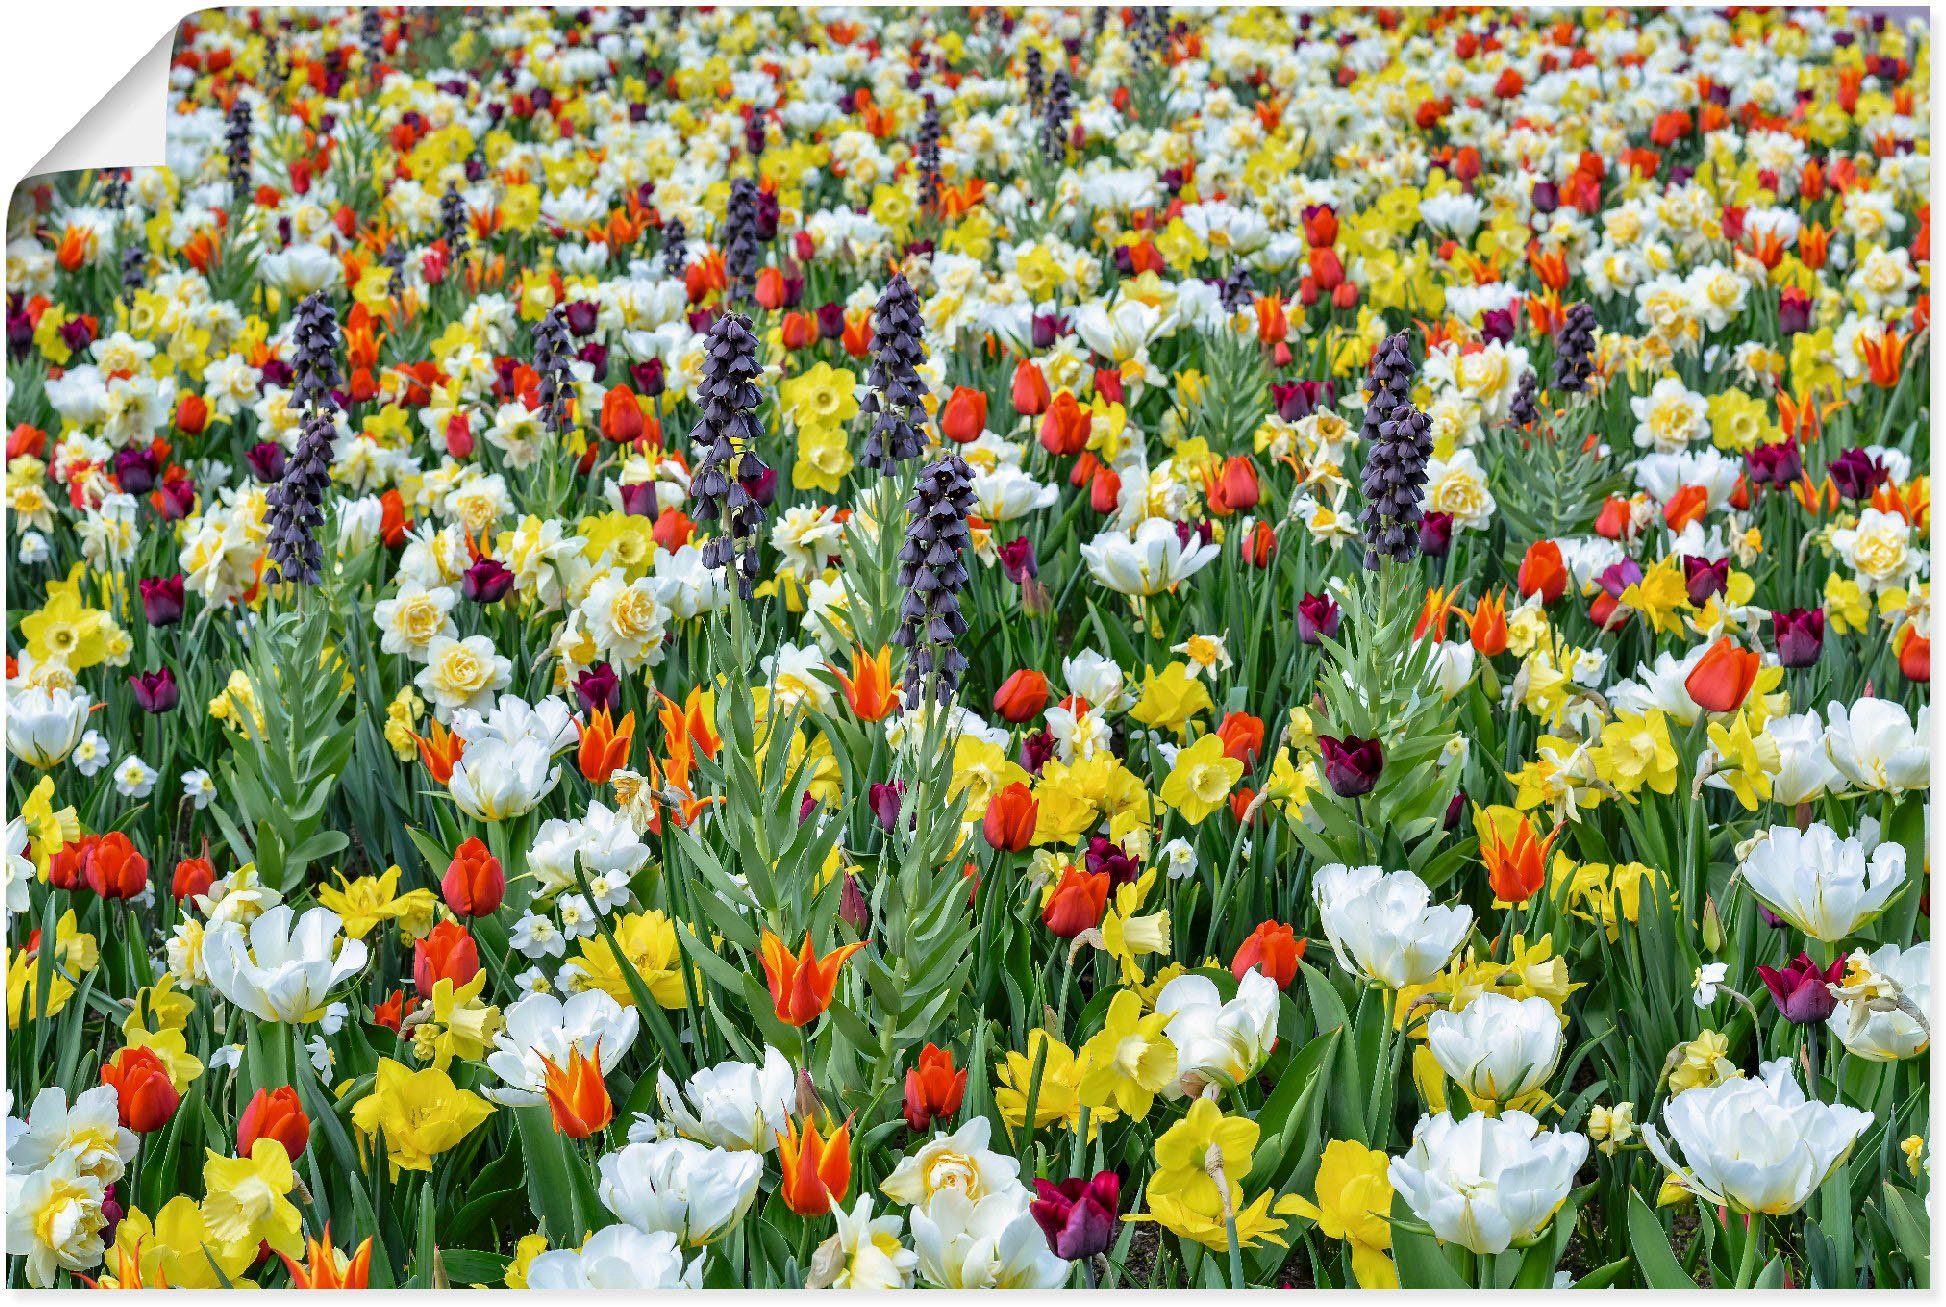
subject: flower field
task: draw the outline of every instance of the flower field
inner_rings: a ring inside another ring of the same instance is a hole
[[[1921,29],[1846,11],[384,9],[210,10],[182,24],[171,71],[168,167],[30,178],[7,216],[7,1284],[16,1287],[1929,1287],[1929,43]]]

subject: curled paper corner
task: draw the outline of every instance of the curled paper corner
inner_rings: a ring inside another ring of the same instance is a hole
[[[173,23],[117,83],[27,172],[28,179],[59,172],[99,168],[161,166],[165,161],[168,74],[177,33]]]

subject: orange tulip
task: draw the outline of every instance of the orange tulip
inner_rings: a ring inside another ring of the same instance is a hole
[[[601,708],[593,711],[588,722],[581,725],[577,761],[583,776],[593,784],[606,784],[615,771],[626,766],[629,758],[635,721],[632,711],[626,714],[619,726],[614,725],[609,709]]]
[[[1930,639],[1921,635],[1911,623],[1906,623],[1894,642],[1902,675],[1907,679],[1916,683],[1930,683]]]
[[[428,736],[414,735],[422,761],[431,777],[437,784],[446,785],[450,780],[452,772],[464,749],[464,741],[451,733],[436,719],[430,723]]]
[[[1020,669],[1009,675],[996,692],[993,699],[993,709],[1010,723],[1018,724],[1034,718],[1045,708],[1049,693],[1046,675],[1034,669]]]
[[[1036,416],[1046,412],[1051,401],[1049,386],[1039,367],[1033,361],[1023,359],[1016,367],[1011,384],[1010,394],[1013,407],[1023,416]]]
[[[1679,533],[1689,524],[1700,520],[1707,512],[1708,491],[1704,486],[1692,484],[1683,484],[1678,486],[1664,505],[1663,516],[1671,531]]]
[[[606,391],[601,405],[600,422],[602,435],[612,443],[627,444],[642,438],[646,430],[643,413],[637,397],[627,385],[618,385]]]
[[[1288,987],[1296,977],[1300,960],[1304,953],[1307,940],[1296,938],[1292,926],[1271,920],[1261,923],[1237,950],[1231,965],[1232,974],[1239,980],[1250,970],[1255,969],[1272,978],[1280,988]]]
[[[159,1129],[171,1119],[181,1099],[162,1060],[151,1048],[132,1046],[123,1048],[101,1068],[101,1081],[116,1090],[120,1123],[136,1134],[146,1134]]]
[[[599,1044],[598,1040],[593,1057],[585,1056],[578,1045],[571,1046],[568,1063],[565,1069],[543,1054],[545,1092],[557,1133],[576,1139],[585,1139],[605,1129],[612,1118],[612,1104],[599,1064]]]
[[[897,684],[892,680],[889,667],[891,655],[890,647],[882,647],[877,654],[867,654],[861,649],[854,649],[849,676],[835,667],[831,669],[842,685],[851,708],[862,721],[875,722],[882,720],[899,707]]]
[[[1559,827],[1545,839],[1538,839],[1527,815],[1500,808],[1491,813],[1475,807],[1475,821],[1480,840],[1480,857],[1488,872],[1489,882],[1498,900],[1511,904],[1525,903],[1545,884],[1548,854],[1561,831]]]
[[[1093,872],[1071,865],[1064,872],[1060,880],[1044,892],[1041,914],[1043,922],[1055,937],[1071,939],[1101,924],[1112,880],[1107,872]]]
[[[846,944],[819,958],[807,929],[800,955],[794,955],[783,940],[766,930],[760,940],[762,965],[779,1020],[791,1026],[803,1026],[819,1017],[830,1006],[840,969],[849,957],[864,947],[864,941]]]
[[[1220,470],[1209,475],[1206,482],[1206,499],[1211,512],[1219,517],[1255,508],[1262,497],[1256,466],[1248,456],[1234,456],[1226,459]]]
[[[349,1258],[332,1247],[329,1224],[326,1224],[323,1241],[307,1240],[307,1262],[301,1263],[280,1252],[280,1256],[289,1270],[292,1289],[364,1289],[369,1287],[369,1273],[373,1247],[373,1238],[367,1237]]]
[[[774,311],[784,306],[788,295],[788,287],[783,271],[773,265],[760,270],[755,284],[754,297],[761,307]]]
[[[985,392],[964,386],[957,386],[940,410],[940,431],[949,439],[957,443],[967,443],[977,440],[985,429],[988,406],[988,398]]]
[[[1529,545],[1517,574],[1517,588],[1524,597],[1540,593],[1544,604],[1551,604],[1560,598],[1567,588],[1569,577],[1559,545],[1552,540],[1538,540]]]
[[[848,1119],[826,1138],[821,1136],[814,1122],[806,1120],[801,1127],[792,1119],[778,1136],[780,1162],[783,1178],[780,1193],[789,1209],[801,1216],[821,1216],[829,1213],[833,1206],[842,1203],[850,1187],[852,1168]]]
[[[982,833],[988,844],[997,851],[1017,852],[1026,849],[1032,841],[1038,818],[1038,803],[1027,783],[1013,782],[991,797],[983,818]]]
[[[1507,648],[1508,634],[1505,617],[1504,591],[1493,595],[1483,595],[1468,617],[1469,638],[1476,651],[1485,657],[1495,657]]]
[[[817,343],[818,334],[815,316],[805,311],[794,310],[784,315],[780,325],[780,340],[787,350],[796,350],[806,348]]]
[[[1718,639],[1691,671],[1685,681],[1685,688],[1694,702],[1707,712],[1730,712],[1738,708],[1749,694],[1761,665],[1759,653],[1740,648],[1733,640],[1726,636]]]
[[[1265,725],[1261,718],[1245,712],[1237,711],[1225,715],[1216,732],[1223,743],[1226,757],[1244,763],[1246,767],[1253,765],[1262,748],[1265,734]]]
[[[1092,411],[1082,407],[1074,394],[1064,389],[1047,405],[1039,430],[1039,441],[1050,454],[1061,456],[1080,454],[1086,446],[1092,426]]]
[[[953,1053],[928,1042],[921,1052],[917,1065],[906,1072],[903,1109],[909,1128],[916,1132],[929,1131],[936,1119],[950,1120],[961,1108],[969,1071],[956,1067]]]

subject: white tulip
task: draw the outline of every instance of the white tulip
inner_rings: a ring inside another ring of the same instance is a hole
[[[1868,954],[1861,950],[1851,955],[1853,973],[1837,991],[1843,997],[1826,1022],[1850,1054],[1870,1061],[1889,1062],[1916,1056],[1930,1047],[1929,1025],[1920,1021],[1912,1012],[1930,1013],[1930,941],[1902,949],[1889,943]]]
[[[1824,724],[1815,710],[1803,713],[1772,717],[1766,729],[1778,745],[1780,757],[1779,770],[1773,778],[1772,800],[1789,808],[1822,797],[1832,786],[1841,784],[1842,778],[1826,750]]]
[[[66,758],[79,742],[86,728],[92,704],[91,696],[84,692],[60,687],[31,686],[8,695],[6,705],[6,743],[9,751],[29,765],[44,769],[51,768]]]
[[[511,1107],[539,1106],[546,1102],[544,1058],[566,1068],[575,1048],[605,1069],[618,1065],[638,1034],[638,1016],[633,1008],[624,1008],[603,990],[585,990],[563,999],[548,993],[530,993],[504,1010],[504,1025],[495,1037],[495,1050],[486,1057],[487,1066],[505,1085],[483,1090],[488,1098]]]
[[[1544,1085],[1554,1072],[1562,1051],[1562,1026],[1557,1012],[1545,998],[1532,996],[1520,1001],[1491,990],[1477,995],[1458,1012],[1435,1010],[1427,1021],[1427,1048],[1445,1074],[1475,1099],[1494,1102],[1511,1101]]]
[[[779,1050],[766,1046],[762,1066],[730,1060],[698,1071],[680,1091],[666,1071],[658,1071],[657,1092],[662,1110],[679,1134],[725,1149],[766,1153],[776,1146],[778,1133],[785,1130],[796,1100],[795,1077],[788,1060]],[[636,1128],[631,1128],[631,1138],[637,1138]]]
[[[1895,791],[1930,787],[1929,707],[1918,709],[1916,725],[1900,704],[1874,698],[1862,698],[1849,707],[1835,702],[1828,707],[1825,745],[1829,758],[1851,789]]]
[[[1220,554],[1220,546],[1212,542],[1184,546],[1173,523],[1161,518],[1145,518],[1131,535],[1121,530],[1107,530],[1079,549],[1096,581],[1122,594],[1148,596],[1168,589],[1202,569]]]
[[[1840,837],[1829,827],[1817,822],[1801,832],[1790,826],[1774,826],[1759,836],[1739,866],[1739,872],[1750,888],[1771,910],[1814,939],[1829,942],[1842,940],[1882,913],[1906,879],[1904,846],[1888,842],[1871,847],[1857,836]]]
[[[210,984],[223,998],[264,1021],[298,1023],[321,1017],[331,988],[364,966],[369,951],[362,940],[343,938],[339,915],[323,907],[313,907],[293,922],[292,908],[280,903],[259,914],[246,927],[234,920],[212,923],[204,934],[203,957]]]
[[[1046,1236],[1021,1197],[996,1193],[974,1201],[958,1190],[939,1194],[927,1209],[915,1209],[910,1218],[920,1277],[935,1287],[955,1289],[1056,1289],[1068,1279],[1071,1264],[1051,1252]]]
[[[675,1236],[666,1232],[645,1233],[628,1224],[617,1224],[595,1233],[578,1249],[563,1249],[544,1252],[533,1259],[528,1272],[528,1287],[537,1290],[652,1290],[700,1288],[704,1257],[698,1256],[685,1267]]]
[[[492,738],[468,744],[452,771],[447,787],[456,805],[468,815],[483,822],[498,822],[530,812],[558,783],[562,769],[550,765],[550,754],[534,740],[523,737],[511,743]]]
[[[1234,1087],[1260,1070],[1275,1044],[1279,1010],[1277,982],[1254,968],[1239,981],[1236,998],[1225,1004],[1214,981],[1202,975],[1182,975],[1167,983],[1156,996],[1155,1011],[1171,1016],[1164,1033],[1178,1049],[1178,1081],[1171,1091],[1175,1095],[1197,1096],[1209,1082]]]
[[[1442,970],[1467,936],[1472,924],[1471,908],[1431,904],[1431,890],[1410,871],[1384,872],[1377,866],[1352,867],[1331,863],[1318,871],[1313,889],[1322,924],[1342,968],[1393,989],[1423,983]]]
[[[1788,1058],[1762,1064],[1759,1079],[1739,1077],[1716,1085],[1691,1088],[1671,1098],[1664,1111],[1667,1139],[1651,1124],[1641,1129],[1648,1148],[1677,1181],[1708,1203],[1743,1213],[1778,1215],[1798,1211],[1844,1158],[1873,1119],[1872,1114],[1847,1106],[1808,1099],[1795,1081]],[[1683,1164],[1677,1163],[1670,1144],[1682,1153]]]
[[[690,1246],[702,1246],[728,1233],[747,1214],[763,1174],[762,1156],[749,1151],[731,1152],[678,1137],[656,1141],[632,1143],[601,1159],[599,1197],[604,1206],[626,1222],[645,1232],[668,1231]]]
[[[1419,1120],[1408,1152],[1390,1161],[1388,1179],[1413,1212],[1443,1241],[1456,1242],[1478,1254],[1496,1254],[1534,1242],[1571,1191],[1575,1174],[1588,1154],[1588,1141],[1583,1135],[1541,1130],[1535,1117],[1515,1110],[1494,1118],[1478,1112],[1458,1121],[1445,1112]]]

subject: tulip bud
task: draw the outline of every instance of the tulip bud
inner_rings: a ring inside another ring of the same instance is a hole
[[[248,1157],[259,1138],[274,1138],[283,1146],[288,1156],[294,1160],[305,1151],[310,1133],[310,1120],[302,1108],[296,1090],[288,1085],[273,1089],[259,1088],[248,1103],[238,1122],[237,1156]]]
[[[1020,852],[1031,844],[1037,823],[1038,803],[1028,785],[1015,781],[990,798],[982,823],[982,833],[989,846],[999,852]]]
[[[936,1120],[952,1118],[960,1110],[968,1075],[967,1069],[956,1069],[953,1054],[928,1042],[922,1049],[917,1066],[906,1071],[903,1111],[908,1127],[917,1134],[932,1129]]]
[[[139,896],[148,886],[149,860],[136,850],[126,834],[116,831],[99,837],[87,851],[82,872],[89,887],[104,898],[129,899]]]
[[[119,1121],[135,1134],[146,1134],[161,1128],[173,1115],[180,1101],[180,1094],[172,1082],[166,1065],[152,1049],[145,1047],[124,1047],[101,1070],[102,1083],[113,1087],[117,1093]]]
[[[1324,763],[1325,778],[1334,792],[1342,798],[1355,798],[1371,792],[1383,772],[1383,753],[1379,740],[1350,736],[1336,738],[1319,735],[1318,740]]]
[[[1072,1261],[1083,1260],[1105,1253],[1112,1244],[1119,1225],[1118,1213],[1120,1178],[1116,1171],[1102,1170],[1090,1179],[1072,1178],[1055,1184],[1038,1178],[1033,1181],[1037,1196],[1029,1205],[1030,1213],[1041,1227],[1055,1256]]]
[[[179,901],[184,901],[207,892],[215,880],[215,870],[212,862],[206,855],[181,859],[174,870],[171,890],[173,897]]]
[[[469,837],[455,852],[441,886],[445,902],[457,914],[466,918],[490,915],[499,907],[504,897],[505,878],[500,861],[491,855],[485,843],[477,837]]]
[[[1251,970],[1257,970],[1274,980],[1280,989],[1288,987],[1296,978],[1299,963],[1308,941],[1297,939],[1291,926],[1271,920],[1261,923],[1237,950],[1231,965],[1232,974],[1239,980]]]
[[[1010,723],[1019,724],[1038,716],[1045,708],[1048,698],[1048,683],[1044,674],[1034,669],[1020,669],[1011,674],[996,691],[993,701],[993,710]]]

